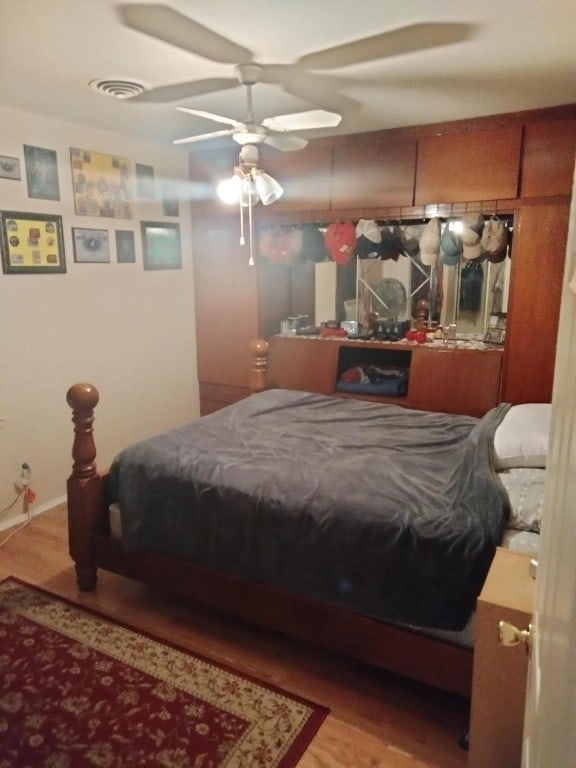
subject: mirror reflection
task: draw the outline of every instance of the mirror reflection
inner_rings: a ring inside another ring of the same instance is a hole
[[[310,224],[289,226],[262,227],[259,234],[258,259],[260,291],[264,307],[262,332],[268,335],[280,332],[280,318],[304,314],[314,328],[330,320],[354,320],[367,330],[377,317],[452,328],[453,333],[478,339],[484,338],[494,316],[506,314],[510,277],[513,220],[511,216],[486,216],[476,213],[458,217],[399,222],[376,221],[338,222],[327,225]],[[278,301],[278,279],[286,284],[287,302]]]

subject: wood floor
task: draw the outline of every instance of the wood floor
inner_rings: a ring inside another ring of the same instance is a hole
[[[328,707],[330,713],[297,768],[465,768],[467,753],[458,746],[458,740],[467,729],[468,702],[355,662],[337,655],[314,649],[292,640],[202,610],[176,597],[123,578],[100,572],[98,589],[90,593],[81,593],[76,586],[74,571],[67,550],[66,517],[65,508],[60,506],[35,518],[0,550],[0,578],[13,575],[163,638]],[[3,531],[0,535],[2,540],[11,531]]]

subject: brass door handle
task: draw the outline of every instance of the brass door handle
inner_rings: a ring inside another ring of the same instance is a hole
[[[530,623],[527,630],[521,630],[512,624],[506,621],[500,621],[498,627],[498,640],[501,645],[506,646],[514,646],[522,644],[526,647],[526,651],[530,656],[532,645],[532,626]]]

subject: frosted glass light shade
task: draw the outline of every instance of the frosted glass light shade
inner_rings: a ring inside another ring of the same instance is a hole
[[[254,181],[257,194],[264,205],[269,205],[276,201],[282,196],[284,191],[280,184],[272,177],[260,170],[256,170],[254,173]]]

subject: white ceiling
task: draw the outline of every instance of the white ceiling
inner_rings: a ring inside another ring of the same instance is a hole
[[[329,69],[316,58],[276,70],[286,83],[292,78],[300,96],[287,94],[278,84],[259,84],[252,89],[256,121],[266,117],[320,107],[339,108],[344,118],[339,128],[314,134],[359,132],[559,105],[576,102],[576,0],[353,0],[169,0],[155,7],[162,19],[172,22],[171,35],[180,34],[182,48],[133,29],[121,20],[135,10],[113,0],[0,0],[0,104],[165,144],[177,138],[219,129],[225,126],[175,111],[176,103],[242,120],[246,115],[245,89],[239,87],[157,103],[122,100],[97,93],[88,82],[105,78],[138,81],[150,89],[212,78],[233,78],[234,52],[260,64],[292,65],[304,56],[410,25],[447,22],[465,25],[463,39],[452,44],[392,55],[380,39],[370,62],[346,64],[355,53],[365,54],[369,44],[332,51]],[[198,25],[186,25],[190,18],[220,37],[202,36],[208,52],[218,59],[230,51],[232,62],[211,61],[198,54]],[[302,99],[302,89],[313,88],[313,95]],[[427,32],[419,40],[431,41]]]

